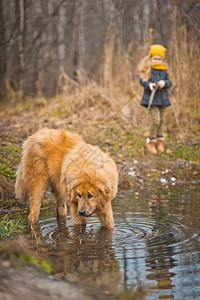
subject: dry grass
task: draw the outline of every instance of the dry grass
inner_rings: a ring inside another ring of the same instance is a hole
[[[73,81],[65,74],[64,70],[61,70],[62,91],[64,96],[72,106],[71,109],[76,111],[82,116],[81,111],[84,111],[84,115],[92,115],[95,119],[106,120],[109,118],[115,118],[128,124],[135,127],[143,127],[148,125],[148,117],[145,113],[144,108],[140,108],[140,100],[144,89],[139,85],[137,71],[137,65],[141,58],[148,53],[148,47],[144,47],[138,46],[138,49],[133,49],[131,44],[126,48],[116,39],[114,34],[110,34],[107,38],[104,47],[104,61],[101,66],[99,78],[98,82],[89,78],[81,71],[79,75],[79,83]],[[173,83],[170,94],[172,105],[168,110],[167,127],[170,133],[178,133],[179,137],[187,135],[191,133],[195,134],[199,126],[200,104],[198,100],[200,91],[200,73],[198,72],[200,65],[199,47],[194,38],[188,45],[188,38],[186,28],[182,26],[174,29],[172,40],[167,52],[167,61],[169,65],[169,73]]]
[[[132,50],[132,45],[130,45],[126,48],[118,41],[116,40],[114,35],[111,35],[106,41],[104,48],[104,60],[100,68],[99,75],[99,79],[95,80],[87,75],[83,70],[78,72],[78,82],[74,81],[67,75],[61,66],[58,84],[59,97],[57,95],[57,108],[63,103],[70,108],[70,113],[76,113],[81,119],[90,118],[94,120],[100,120],[105,121],[111,119],[115,119],[128,125],[133,126],[140,126],[148,123],[147,122],[146,118],[141,118],[144,114],[144,109],[139,105],[142,94],[142,88],[140,87],[137,75],[136,66],[134,66],[134,61]]]
[[[186,134],[190,131],[194,131],[196,128],[195,123],[198,127],[200,111],[199,95],[200,93],[200,72],[199,74],[200,63],[199,48],[194,36],[194,39],[188,43],[188,38],[186,29],[183,25],[177,30],[173,34],[172,42],[169,49],[169,57],[170,73],[173,83],[172,94],[171,99],[172,101],[173,115],[171,127],[175,124],[178,126],[181,132]]]
[[[143,89],[139,84],[139,80],[137,72],[137,66],[139,62],[148,52],[148,45],[144,46],[138,45],[137,49],[133,48],[131,44],[126,47],[118,40],[114,34],[108,34],[105,42],[104,49],[103,62],[100,67],[98,78],[93,76],[88,76],[83,70],[79,70],[78,75],[78,82],[71,79],[61,66],[60,70],[60,74],[57,87],[57,96],[50,100],[46,101],[39,90],[35,105],[41,105],[46,106],[48,111],[52,111],[57,117],[65,117],[73,114],[77,120],[96,120],[104,122],[111,119],[115,119],[118,123],[122,123],[126,126],[133,127],[147,128],[149,123],[147,114],[144,108],[140,106]],[[185,27],[181,26],[178,28],[174,25],[171,43],[168,47],[167,55],[166,59],[169,65],[169,72],[173,85],[170,91],[170,95],[172,106],[167,109],[167,130],[169,134],[177,135],[181,138],[191,134],[195,135],[199,129],[200,101],[199,103],[200,83],[200,73],[198,72],[200,65],[199,47],[194,36],[193,40],[189,40]],[[15,96],[14,92],[10,85],[6,85],[13,104]]]

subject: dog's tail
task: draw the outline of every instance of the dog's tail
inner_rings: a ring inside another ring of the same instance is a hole
[[[21,200],[24,201],[26,200],[27,196],[27,191],[25,187],[25,184],[23,179],[24,175],[22,162],[21,161],[18,167],[18,171],[17,169],[16,175],[15,190],[16,198]]]

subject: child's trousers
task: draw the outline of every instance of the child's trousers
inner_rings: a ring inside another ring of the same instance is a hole
[[[166,107],[155,106],[151,106],[150,111],[151,121],[151,125],[149,135],[150,138],[155,139],[158,137],[163,137],[164,126],[166,110]]]

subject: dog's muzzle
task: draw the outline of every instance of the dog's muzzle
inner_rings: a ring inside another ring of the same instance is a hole
[[[89,217],[93,214],[93,212],[90,214],[88,213],[84,210],[79,210],[79,214],[80,216]]]

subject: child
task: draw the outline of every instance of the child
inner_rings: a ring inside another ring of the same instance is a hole
[[[159,44],[155,44],[150,47],[149,56],[144,58],[141,62],[138,68],[140,77],[140,83],[144,88],[144,92],[143,97],[141,103],[142,106],[148,107],[150,113],[151,119],[151,125],[149,135],[146,142],[146,146],[149,153],[153,154],[157,154],[157,150],[160,152],[164,152],[164,140],[163,133],[166,107],[171,105],[167,89],[171,87],[172,84],[167,72],[167,65],[163,62],[165,57],[166,48]],[[149,102],[153,89],[156,89],[151,105]]]

